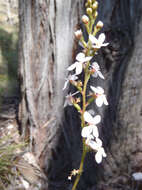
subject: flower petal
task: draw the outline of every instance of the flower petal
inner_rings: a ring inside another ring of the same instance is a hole
[[[89,37],[89,41],[90,40],[92,44],[98,44],[98,39],[92,35],[90,33]]]
[[[104,46],[104,47],[109,45],[109,43],[104,43],[100,46]]]
[[[68,106],[72,106],[73,105],[69,99],[66,99],[64,103],[64,107]]]
[[[86,142],[86,144],[90,146],[93,150],[97,150],[98,146],[96,142],[95,141],[91,139],[87,139]]]
[[[76,75],[77,75],[81,74],[82,70],[82,63],[80,62],[76,62]]]
[[[103,100],[102,96],[98,96],[96,99],[96,104],[99,108],[100,107],[103,105]]]
[[[101,95],[103,96],[103,101],[105,105],[108,105],[108,102],[105,95]]]
[[[85,111],[84,116],[84,120],[89,123],[93,123],[94,119],[93,118],[89,112]]]
[[[96,93],[97,93],[97,88],[92,86],[90,86],[91,89]]]
[[[100,94],[104,94],[104,89],[102,87],[98,86],[97,89],[97,93]]]
[[[97,87],[97,88],[93,86],[90,86],[91,89],[97,94],[103,94],[104,92],[104,91],[101,87]]]
[[[73,75],[69,75],[68,80],[73,80],[73,81],[78,79],[78,78],[75,74]]]
[[[101,146],[102,148],[102,142],[100,138],[96,138],[96,142],[98,146],[98,150]]]
[[[93,62],[92,65],[92,66],[96,71],[100,70],[100,67],[97,62]]]
[[[95,49],[100,49],[102,45],[103,44],[95,44],[97,45],[93,45],[92,48]]]
[[[91,86],[90,87],[95,93],[100,94],[100,95],[104,93],[104,89],[98,86],[99,87],[95,87]]]
[[[103,79],[105,79],[102,73],[100,72],[102,71],[96,71],[99,77]]]
[[[102,161],[102,154],[98,151],[95,156],[95,159],[98,164],[100,164]]]
[[[103,147],[101,147],[101,152],[103,157],[107,157],[106,153],[105,152]]]
[[[89,56],[84,58],[83,57],[82,62],[87,62],[91,60],[92,58],[92,56]]]
[[[69,82],[67,79],[64,84],[64,86],[62,90],[65,90]]]
[[[99,40],[99,44],[103,44],[103,43],[105,40],[105,35],[106,34],[102,33],[99,35],[98,42]]]
[[[71,71],[76,68],[76,61],[75,63],[71,65],[66,69],[69,71]]]
[[[85,127],[82,129],[81,136],[87,138],[89,138],[91,133],[92,133],[92,128],[90,126],[86,126],[88,127]]]
[[[93,131],[93,136],[97,138],[99,137],[99,134],[97,126],[93,125],[92,127]]]
[[[96,78],[98,77],[98,73],[96,71],[91,75]]]
[[[83,53],[78,53],[76,57],[76,60],[80,62],[81,61],[83,61],[81,60],[85,58],[85,54]]]
[[[101,119],[101,116],[100,115],[96,115],[93,119],[93,124],[95,125],[99,123],[100,123]]]

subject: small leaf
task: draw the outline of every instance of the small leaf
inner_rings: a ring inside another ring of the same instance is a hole
[[[76,109],[80,112],[81,110],[80,106],[77,104],[73,104]]]

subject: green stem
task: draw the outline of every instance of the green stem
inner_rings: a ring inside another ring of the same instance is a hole
[[[78,184],[83,171],[83,167],[85,158],[87,151],[85,149],[85,144],[83,140],[83,151],[81,160],[79,170],[79,172],[77,176],[73,186],[72,189],[73,190],[75,190]]]
[[[82,95],[83,103],[81,117],[81,123],[82,129],[85,125],[84,116],[84,113],[86,109],[86,94],[87,84],[90,77],[90,74],[88,74],[88,67],[85,72],[85,76],[83,90]],[[85,158],[87,152],[85,148],[85,141],[83,138],[83,151],[80,164],[79,171],[79,172],[75,180],[74,185],[73,184],[72,190],[75,190],[78,184],[83,171],[83,167]]]
[[[86,109],[86,94],[87,84],[90,77],[90,75],[88,73],[88,68],[87,71],[85,71],[84,87],[83,86],[82,99],[83,103],[82,110],[81,118],[82,124],[81,122],[82,129],[85,125],[84,116],[84,113]]]

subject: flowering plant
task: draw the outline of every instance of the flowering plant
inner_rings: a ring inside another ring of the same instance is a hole
[[[93,117],[87,110],[89,105],[95,100],[96,106],[101,107],[103,104],[108,105],[107,99],[103,88],[99,86],[98,87],[90,86],[91,92],[87,95],[88,82],[91,76],[96,78],[99,77],[104,80],[104,77],[97,62],[93,62],[92,59],[97,53],[100,48],[108,45],[108,43],[105,43],[105,33],[100,33],[97,39],[96,35],[101,29],[103,27],[103,23],[99,20],[96,24],[96,19],[98,14],[97,10],[98,6],[98,2],[95,0],[87,0],[86,5],[85,3],[86,9],[87,14],[82,16],[82,21],[85,26],[86,30],[88,34],[88,39],[89,40],[85,41],[82,30],[78,30],[75,32],[75,36],[82,48],[81,52],[78,53],[76,57],[76,61],[66,69],[69,71],[68,79],[67,77],[63,90],[66,89],[69,83],[76,87],[77,91],[72,94],[67,95],[64,106],[74,106],[80,114],[81,120],[81,125],[82,129],[81,133],[83,145],[83,150],[79,170],[73,170],[73,173],[71,175],[77,174],[72,190],[75,190],[80,179],[80,177],[83,171],[83,166],[85,157],[88,151],[93,150],[95,153],[95,159],[98,164],[102,162],[102,158],[107,156],[104,149],[102,141],[99,137],[99,131],[97,126],[101,121],[101,116],[97,115]],[[79,80],[79,75],[83,72],[84,76],[83,82]],[[79,92],[81,95],[81,99],[76,96]],[[81,107],[80,102],[83,102]]]

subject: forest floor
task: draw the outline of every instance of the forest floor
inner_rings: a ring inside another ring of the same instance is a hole
[[[40,185],[40,181],[38,178],[42,173],[36,162],[34,155],[30,152],[29,153],[28,143],[25,143],[22,139],[19,133],[18,125],[17,120],[18,103],[19,101],[18,97],[14,96],[10,97],[3,97],[1,102],[0,117],[0,190],[41,190]]]

